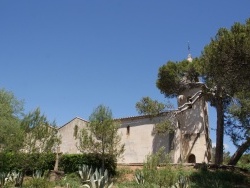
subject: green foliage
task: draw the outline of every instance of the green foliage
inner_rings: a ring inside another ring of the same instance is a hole
[[[26,181],[24,181],[23,187],[32,188],[49,188],[54,186],[54,183],[50,182],[48,179],[48,172],[50,171],[46,170],[47,171],[39,170],[34,170],[32,177],[32,178],[30,177],[26,178]]]
[[[102,156],[98,154],[94,154],[88,153],[90,154],[66,154],[61,156],[59,163],[59,168],[65,172],[66,173],[68,173],[77,172],[79,168],[79,165],[85,164],[89,166],[92,166],[93,169],[98,168],[100,168],[102,165]],[[115,174],[116,166],[116,159],[112,157],[114,156],[105,155],[105,161],[104,159],[106,169],[108,170],[111,175],[113,175]]]
[[[242,167],[240,168],[247,169],[250,173],[250,154],[244,154],[240,159],[237,164],[237,166]]]
[[[173,132],[175,128],[174,129],[174,125],[172,121],[168,119],[169,120],[164,120],[156,124],[155,125],[153,132],[153,133],[158,134],[172,133]]]
[[[90,181],[90,178],[93,172],[93,168],[87,165],[83,164],[84,165],[79,165],[79,168],[78,173],[83,182],[87,182]]]
[[[232,96],[235,92],[244,90],[248,90],[250,86],[249,82],[250,66],[250,57],[249,53],[250,49],[250,19],[248,19],[245,24],[235,23],[230,29],[222,28],[219,29],[216,35],[206,47],[205,45],[204,51],[201,57],[201,61],[203,69],[203,75],[205,75],[205,80],[207,85],[211,88],[219,84],[221,84],[226,93]]]
[[[170,187],[173,188],[188,188],[190,184],[189,178],[188,177],[183,175],[179,175],[176,183],[172,186]]]
[[[48,181],[46,178],[33,178],[31,179],[26,182],[25,181],[24,187],[31,188],[51,188],[53,184],[53,183]]]
[[[48,169],[51,170],[53,169],[55,161],[55,154],[51,153],[35,153],[31,154],[23,153],[12,153],[8,152],[10,153],[0,153],[0,162],[1,170],[7,171],[18,170],[26,171],[31,172],[37,169],[46,170]]]
[[[17,100],[13,93],[5,90],[6,89],[0,89],[0,108],[1,120],[1,124],[4,122],[8,123],[8,120],[14,118],[18,118],[22,116],[23,112],[23,101]]]
[[[19,151],[22,146],[23,135],[24,136],[23,132],[20,128],[20,118],[22,117],[23,113],[23,101],[21,101],[17,100],[12,92],[7,91],[3,89],[0,89],[0,150],[3,151],[3,150],[7,152],[10,151]]]
[[[113,186],[113,181],[112,183],[109,177],[107,169],[106,169],[103,174],[101,169],[98,170],[97,167],[95,171],[91,176],[90,179],[90,185],[86,184],[84,184],[84,187],[99,188],[109,188]]]
[[[228,110],[227,108],[227,113],[225,125],[225,131],[227,135],[229,135],[234,145],[238,148],[234,154],[232,156],[228,164],[235,165],[243,154],[243,153],[248,152],[250,151],[250,92],[248,91],[243,91],[241,92],[236,93],[235,97],[230,104]]]
[[[83,128],[80,132],[79,136],[78,134],[79,142],[78,149],[83,153],[92,153],[101,155],[102,163],[102,170],[104,170],[105,166],[105,155],[109,155],[114,157],[115,158],[121,156],[124,151],[124,144],[121,144],[121,137],[118,133],[118,129],[120,125],[118,122],[114,121],[112,117],[112,113],[110,109],[102,105],[99,105],[94,111],[91,115],[89,119],[89,123],[87,124],[87,128]]]
[[[121,139],[120,135],[118,135],[118,129],[120,125],[119,123],[114,121],[112,117],[112,113],[110,109],[104,106],[100,105],[94,111],[91,115],[89,119],[89,124],[87,125],[87,129],[81,129],[79,137],[80,143],[78,147],[83,153],[95,153],[104,155],[105,154],[113,155],[115,157],[119,157],[124,151],[124,145],[120,143]]]
[[[133,173],[133,169],[132,171],[129,167],[120,167],[122,168],[117,168],[115,175],[115,177],[116,183],[117,183],[119,184],[127,181],[126,178],[127,176]]]
[[[82,184],[81,181],[80,177],[75,173],[72,173],[68,174],[62,179],[58,182],[57,181],[57,185],[61,186],[62,187],[77,188],[81,187]]]
[[[56,126],[54,122],[52,123],[49,122],[44,114],[40,114],[42,113],[38,107],[37,109],[25,116],[21,123],[22,128],[26,134],[24,141],[24,147],[25,151],[29,153],[42,152],[51,152],[60,142],[60,138],[58,137],[57,130]]]
[[[235,185],[240,185],[246,183],[247,180],[246,177],[241,174],[227,171],[222,171],[216,170],[218,171],[201,171],[195,172],[190,175],[190,179],[192,183],[191,182],[191,187],[198,188],[202,187],[203,188],[229,188],[237,186]]]
[[[158,74],[157,85],[158,89],[167,97],[172,98],[177,96],[194,83],[198,81],[198,76],[202,76],[206,86],[203,87],[203,93],[208,101],[210,101],[212,106],[215,106],[217,113],[217,130],[216,134],[217,138],[216,158],[215,162],[219,164],[222,162],[223,156],[224,117],[226,108],[229,106],[230,100],[237,92],[248,91],[250,90],[250,57],[249,53],[250,49],[250,19],[248,19],[245,24],[236,23],[229,29],[221,28],[216,35],[207,46],[206,45],[200,58],[196,59],[192,62],[185,61],[177,62],[167,62],[166,64],[159,68]]]
[[[166,110],[173,109],[173,105],[169,103],[165,104],[161,103],[156,100],[153,100],[149,97],[143,97],[140,101],[136,103],[136,108],[140,115],[141,114],[151,116],[152,118],[157,116],[160,117],[159,122],[155,124],[154,130],[153,133],[156,134],[164,134],[170,132],[171,132],[174,130],[175,118],[172,118],[172,112]],[[165,114],[163,113],[166,112]]]
[[[144,184],[145,182],[145,178],[143,172],[140,170],[136,169],[135,174],[135,179],[138,184]]]
[[[141,114],[155,116],[161,114],[159,113],[164,112],[167,106],[166,104],[161,103],[156,100],[153,100],[149,97],[143,97],[140,101],[136,103],[136,108],[140,115]]]
[[[235,98],[230,105],[227,112],[226,130],[226,134],[228,134],[231,138],[233,142],[236,147],[239,147],[243,141],[247,140],[250,136],[250,92],[240,92],[235,95]]]
[[[161,148],[156,154],[148,155],[147,160],[144,164],[142,172],[145,180],[145,184],[148,185],[155,187],[167,187],[176,186],[187,185],[188,183],[187,178],[187,174],[185,173],[184,172],[182,168],[174,169],[173,168],[169,163],[170,159],[168,155],[164,154],[164,148]]]
[[[194,59],[191,63],[186,60],[179,62],[175,62],[169,61],[164,65],[159,68],[158,74],[158,78],[156,84],[158,88],[166,97],[171,98],[175,97],[181,93],[181,92],[187,88],[186,82],[190,82],[189,83],[198,81],[198,78],[199,74],[196,67],[198,59]]]
[[[236,93],[244,91],[249,91],[250,87],[250,57],[249,53],[250,49],[250,19],[248,19],[245,24],[235,23],[230,29],[222,28],[219,29],[216,35],[207,46],[205,46],[203,53],[200,59],[200,67],[202,67],[201,73],[208,88],[207,94],[209,94],[208,98],[211,103],[211,105],[216,107],[217,113],[217,144],[216,153],[216,163],[220,164],[222,162],[223,146],[224,124],[224,119],[225,111],[230,103],[230,100]],[[237,158],[236,156],[234,163],[236,162]],[[239,155],[237,154],[239,159],[241,154]],[[250,146],[250,139],[249,144]]]
[[[0,173],[0,185],[3,186],[5,185],[7,176],[8,176],[8,172],[3,171],[1,172]]]

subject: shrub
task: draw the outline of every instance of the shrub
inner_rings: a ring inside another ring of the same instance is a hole
[[[151,185],[149,186],[158,187],[168,187],[175,186],[178,184],[182,184],[185,179],[185,184],[188,184],[188,180],[187,175],[182,168],[176,168],[178,169],[173,168],[170,164],[170,160],[169,156],[164,153],[164,148],[161,148],[157,153],[147,156],[147,160],[144,164],[142,172],[145,179],[145,183]]]
[[[215,188],[219,187],[222,188],[226,188],[235,187],[235,185],[239,185],[247,181],[245,176],[244,176],[241,174],[236,173],[228,171],[223,171],[219,170],[215,171],[204,171],[198,170],[200,171],[195,172],[190,175],[190,178],[192,183],[192,187],[197,188],[203,187],[204,188]]]
[[[100,168],[102,164],[101,156],[96,154],[64,154],[66,155],[62,155],[59,162],[59,168],[65,172],[66,173],[70,173],[77,172],[79,167],[79,165],[85,164],[89,166],[92,166],[93,169]],[[111,156],[106,156],[105,159],[105,169],[107,169],[110,174],[113,175],[115,174],[116,167],[116,163],[115,159]]]
[[[31,172],[37,169],[46,170],[48,169],[49,170],[53,169],[55,162],[55,154],[51,153],[35,153],[31,154],[23,153],[15,153],[9,152],[7,153],[0,153],[0,162],[1,170],[7,171],[16,170],[21,170],[27,172]]]
[[[71,188],[78,188],[82,185],[80,177],[75,173],[71,173],[69,174],[68,174],[62,179],[58,182],[57,181],[57,185],[65,187],[69,186]]]

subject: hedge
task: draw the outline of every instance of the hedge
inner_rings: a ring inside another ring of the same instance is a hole
[[[0,153],[0,171],[21,170],[27,172],[31,172],[37,169],[46,170],[53,170],[55,162],[55,153],[35,153],[31,154],[23,153]],[[78,167],[82,164],[86,164],[94,168],[100,168],[102,163],[101,155],[95,154],[65,154],[60,157],[59,164],[59,169],[66,173],[70,173],[78,171]],[[106,155],[105,158],[105,167],[110,174],[115,174],[116,166],[116,161],[113,157]]]
[[[61,156],[59,164],[59,169],[63,170],[66,173],[70,173],[78,171],[78,169],[79,165],[84,164],[86,164],[93,167],[94,169],[97,168],[101,168],[102,164],[102,162],[101,155],[97,154],[66,154]],[[112,156],[106,155],[105,156],[105,164],[104,162],[105,169],[107,169],[110,174],[114,175],[116,170],[116,161]]]
[[[44,154],[36,153],[31,154],[23,153],[13,153],[9,152],[7,153],[0,153],[0,171],[20,170],[27,171],[33,171],[37,169],[46,170],[51,170],[54,168],[55,160],[55,154],[51,153],[42,153]]]

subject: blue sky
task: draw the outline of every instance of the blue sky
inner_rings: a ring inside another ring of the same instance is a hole
[[[95,107],[101,104],[110,107],[115,118],[137,115],[135,104],[144,96],[149,96],[154,99],[164,102],[168,100],[160,93],[155,84],[157,78],[158,68],[169,60],[178,61],[185,59],[188,53],[187,42],[190,41],[191,52],[193,57],[199,56],[205,46],[221,27],[229,28],[235,22],[244,22],[250,15],[250,0],[237,1],[229,0],[218,1],[214,0],[207,1],[193,0],[186,1],[150,0],[50,0],[0,0],[0,87],[13,92],[17,98],[25,100],[25,111],[29,112],[39,106],[51,121],[55,120],[59,127],[77,116],[87,119]],[[210,109],[210,124],[213,129],[216,122],[214,109]],[[227,138],[226,140],[229,150],[234,150]],[[215,131],[211,130],[211,136],[214,142]]]

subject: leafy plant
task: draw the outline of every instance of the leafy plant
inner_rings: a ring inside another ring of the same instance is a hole
[[[50,182],[45,178],[46,179],[42,178],[33,178],[31,179],[25,183],[24,187],[31,188],[51,188],[52,184],[51,182]]]
[[[192,187],[197,188],[203,187],[204,188],[226,188],[235,187],[235,185],[240,185],[247,181],[245,177],[241,174],[235,173],[236,172],[222,171],[219,170],[215,171],[203,171],[199,170],[198,172],[195,172],[190,175],[190,178]]]
[[[137,169],[135,172],[135,179],[138,184],[144,184],[145,183],[145,179],[144,175],[142,171]]]
[[[47,177],[47,172],[45,171],[44,173],[43,171],[39,169],[40,170],[35,170],[33,173],[33,174],[32,178],[28,181],[26,182],[25,186],[29,188],[50,188],[52,183],[48,181],[49,180],[45,177]]]
[[[0,185],[3,186],[5,185],[7,179],[6,179],[8,175],[8,173],[6,172],[0,172]]]
[[[79,168],[78,172],[80,176],[80,178],[81,178],[83,182],[89,182],[90,180],[91,174],[92,176],[93,171],[92,167],[90,167],[87,165],[83,164],[82,166],[79,166]]]
[[[70,173],[72,174],[68,174],[62,179],[58,182],[57,181],[57,185],[61,186],[62,187],[77,188],[81,187],[82,183],[81,184],[81,180],[78,174],[76,173]]]
[[[174,172],[169,164],[169,156],[164,153],[164,148],[161,148],[157,153],[149,155],[147,158],[147,160],[144,164],[143,169],[143,173],[145,178],[145,182],[149,183],[151,186],[160,187],[169,187],[173,185],[174,185],[176,177],[176,173]]]
[[[101,169],[96,169],[94,173],[91,175],[90,180],[90,185],[86,184],[83,185],[84,187],[91,188],[89,187],[94,188],[111,188],[113,186],[113,182],[110,183],[110,179],[109,178],[107,168],[104,172],[104,174],[102,174]]]
[[[177,182],[170,188],[188,188],[190,184],[189,181],[188,177],[183,175],[180,175],[178,178]]]
[[[33,178],[44,178],[43,175],[43,171],[41,170],[35,170],[33,174]]]
[[[16,186],[21,186],[23,181],[24,173],[22,171],[14,170],[8,174],[8,178],[7,176],[9,182],[11,182]]]

